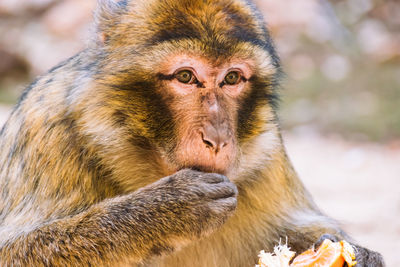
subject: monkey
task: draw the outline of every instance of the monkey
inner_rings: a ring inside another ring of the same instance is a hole
[[[0,266],[255,266],[260,249],[270,250],[281,240],[287,239],[288,245],[298,254],[328,238],[334,240],[349,239],[356,248],[357,266],[385,266],[380,254],[359,246],[342,230],[339,223],[323,214],[316,205],[298,177],[285,151],[277,115],[279,82],[283,73],[279,57],[260,13],[252,2],[245,0],[99,0],[95,15],[95,32],[84,50],[58,65],[32,83],[24,92],[0,132]]]

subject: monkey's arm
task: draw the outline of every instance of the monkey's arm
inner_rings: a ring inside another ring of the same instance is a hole
[[[223,176],[215,174],[205,174],[189,170],[185,170],[160,180],[131,194],[107,200],[93,206],[86,211],[77,215],[52,222],[17,238],[0,248],[0,266],[100,266],[119,262],[124,259],[139,262],[147,259],[154,255],[172,251],[192,239],[212,231],[222,224],[235,208],[237,191],[235,186]]]
[[[305,188],[294,171],[291,165],[290,166],[286,155],[285,160],[277,161],[275,169],[281,169],[286,170],[285,174],[280,177],[281,173],[267,173],[267,177],[274,177],[273,183],[268,183],[268,189],[259,186],[261,191],[265,191],[272,188],[271,192],[281,192],[276,195],[271,194],[270,198],[273,200],[279,199],[279,208],[267,209],[270,213],[277,213],[276,218],[283,218],[283,220],[277,220],[273,222],[274,228],[278,230],[278,240],[273,240],[274,244],[269,244],[271,251],[280,239],[285,241],[287,237],[288,246],[299,255],[313,246],[316,248],[321,244],[324,239],[328,238],[335,242],[342,240],[346,240],[355,247],[357,266],[363,266],[380,267],[385,266],[382,256],[378,253],[362,247],[355,243],[349,235],[343,231],[339,223],[333,219],[323,214],[314,202],[311,196]],[[292,194],[284,194],[283,189]],[[281,167],[277,167],[283,163],[287,164]]]

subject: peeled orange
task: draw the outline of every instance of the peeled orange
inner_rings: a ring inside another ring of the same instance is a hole
[[[280,245],[274,248],[274,253],[266,253],[262,251],[260,254],[259,266],[262,267],[342,267],[345,262],[351,267],[355,265],[355,255],[353,247],[345,241],[333,242],[329,239],[325,239],[318,249],[317,251],[310,249],[294,258],[291,264],[289,264],[290,260],[294,257],[295,253],[291,251],[286,245]]]

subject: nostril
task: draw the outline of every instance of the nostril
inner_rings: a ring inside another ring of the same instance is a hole
[[[214,146],[210,141],[206,140],[203,139],[203,141],[206,145],[210,147],[214,147]]]
[[[216,146],[216,145],[213,141],[206,138],[203,133],[201,133],[202,139],[204,144],[209,147],[211,148],[215,148]]]

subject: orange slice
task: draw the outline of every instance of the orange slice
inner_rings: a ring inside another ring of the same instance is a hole
[[[343,257],[341,256],[342,252],[342,245],[339,243],[333,243],[330,239],[325,239],[319,248],[316,252],[312,249],[306,251],[300,255],[295,258],[290,266],[297,267],[311,267],[316,266],[337,267],[342,267],[345,261]]]
[[[354,250],[352,246],[344,240],[339,242],[333,242],[327,239],[326,238],[320,246],[317,251],[310,249],[294,258],[293,262],[289,264],[290,260],[294,257],[295,253],[291,251],[286,245],[280,245],[274,248],[274,253],[266,253],[262,250],[259,256],[259,267],[342,267],[345,262],[351,267],[356,264]]]

